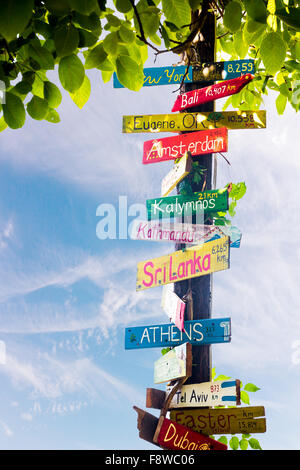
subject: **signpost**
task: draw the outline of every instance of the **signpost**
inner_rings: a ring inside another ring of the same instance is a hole
[[[184,77],[184,83],[209,80],[221,80],[235,78],[246,73],[254,73],[254,60],[250,59],[251,60],[242,60],[219,62],[208,62],[197,65],[193,67],[189,67],[188,71],[186,65],[179,66],[157,67],[144,68],[144,81],[143,86],[174,85],[172,84],[180,85]],[[123,88],[123,86],[118,79],[116,74],[114,71],[113,78],[113,88]]]
[[[143,151],[143,163],[146,164],[172,160],[177,159],[187,151],[194,155],[205,154],[208,152],[226,152],[228,144],[228,132],[226,127],[221,128],[204,130],[196,132],[177,135],[160,139],[149,140],[144,142]]]
[[[174,347],[187,342],[193,345],[203,345],[221,343],[226,343],[231,341],[231,320],[228,316],[223,318],[184,321],[184,331],[182,331],[175,325],[171,323],[146,326],[129,327],[125,329],[125,349],[163,348],[168,347]]]
[[[169,408],[203,407],[214,406],[220,406],[224,405],[235,406],[240,404],[240,380],[233,380],[231,381],[225,381],[205,382],[198,384],[183,385],[179,391],[177,391],[170,404]],[[167,394],[171,391],[173,387],[167,387]]]
[[[201,246],[196,246],[192,248],[187,248],[185,251],[179,250],[169,255],[138,263],[137,270],[137,275],[136,290],[138,291],[166,284],[180,281],[184,279],[189,279],[229,268],[230,252],[229,237],[223,237],[220,239],[211,241]]]
[[[147,216],[148,220],[163,218],[179,217],[200,214],[202,217],[204,213],[223,211],[227,211],[229,206],[228,199],[228,188],[223,188],[221,189],[211,190],[193,193],[192,195],[179,195],[146,200]]]
[[[172,421],[161,415],[153,440],[159,444],[163,448],[173,450],[179,450],[183,451],[186,450],[190,451],[211,450],[227,450],[227,446],[213,439],[203,435],[204,434],[197,433],[182,425]]]
[[[134,240],[165,242],[172,242],[183,243],[191,245],[205,243],[226,236],[230,237],[230,247],[239,249],[242,235],[240,230],[235,226],[202,225],[202,224],[175,223],[174,219],[164,219],[159,221],[146,221],[136,220],[131,223],[130,230],[130,238]]]
[[[191,344],[185,343],[175,347],[166,353],[157,360],[154,364],[154,383],[157,384],[174,380],[181,378],[186,378],[191,376],[192,370],[192,349]]]
[[[179,182],[183,180],[187,176],[191,170],[192,166],[192,160],[190,152],[186,152],[185,154],[166,176],[163,179],[161,185],[161,196],[163,197],[169,195]]]
[[[172,112],[185,110],[186,109],[218,99],[226,97],[237,93],[243,89],[254,77],[252,74],[247,74],[218,84],[211,85],[205,88],[201,88],[178,95],[172,109]]]
[[[261,433],[266,432],[265,408],[261,406],[247,406],[249,407],[235,408],[207,409],[171,410],[170,415],[170,419],[189,428],[189,429],[209,435],[218,434],[236,434],[240,433],[244,434]]]
[[[214,406],[235,406],[240,405],[240,381],[238,380],[225,381],[205,382],[193,384],[182,385],[179,390],[176,390],[169,404],[169,409],[188,408],[198,408]],[[173,386],[167,386],[166,392],[151,388],[147,388],[146,397],[146,406],[149,408],[162,409],[168,397],[172,392]]]
[[[266,110],[257,110],[255,111],[236,111],[206,112],[147,115],[141,115],[123,116],[123,133],[168,132],[173,132],[177,133],[182,132],[197,131],[207,129],[226,127],[228,129],[257,129],[266,127]]]
[[[175,294],[174,289],[174,284],[168,284],[163,286],[163,290],[161,304],[162,308],[168,316],[171,322],[175,324],[180,331],[184,331],[184,315],[186,303]]]

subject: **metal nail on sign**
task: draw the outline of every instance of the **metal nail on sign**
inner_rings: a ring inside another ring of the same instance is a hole
[[[232,380],[230,381],[225,381],[205,382],[198,384],[183,385],[180,390],[176,392],[170,403],[169,408],[171,409],[175,408],[196,407],[220,406],[224,405],[235,406],[240,404],[240,380]],[[167,386],[167,394],[172,390],[172,386]]]
[[[209,129],[196,132],[177,135],[160,139],[145,141],[143,147],[143,164],[155,163],[177,159],[187,151],[191,153],[191,155],[198,155],[210,153],[226,152],[228,148],[228,132],[226,127],[216,129]]]
[[[192,347],[190,343],[185,343],[175,347],[159,358],[154,364],[154,383],[157,384],[167,382],[181,378],[190,377],[192,373]]]
[[[192,245],[203,243],[226,236],[230,236],[230,247],[240,248],[242,234],[238,227],[232,226],[205,225],[201,224],[175,223],[174,219],[165,219],[158,221],[145,221],[136,219],[130,225],[130,238],[134,240],[165,242],[173,242],[184,243]]]
[[[229,80],[228,81],[216,84],[203,88],[194,90],[178,95],[171,112],[181,111],[202,104],[218,99],[226,97],[237,93],[243,89],[254,77],[252,74],[247,74],[240,77]]]
[[[175,409],[170,412],[170,419],[189,428],[189,429],[209,435],[218,434],[232,434],[241,433],[246,434],[251,433],[262,433],[266,432],[266,425],[265,410],[263,406],[248,406],[250,407],[234,408],[208,409],[193,409],[187,410],[181,409],[179,410]]]
[[[196,192],[191,195],[181,195],[164,197],[146,200],[147,216],[148,220],[152,220],[162,218],[169,218],[183,216],[187,216],[212,212],[224,211],[228,210],[228,188],[221,188],[223,189],[209,190],[201,192]]]
[[[170,319],[170,321],[174,323],[180,331],[184,331],[184,315],[186,304],[182,299],[180,299],[174,291],[174,284],[168,284],[163,287],[162,297],[161,304],[162,308]]]
[[[190,152],[186,152],[185,154],[166,176],[163,179],[161,185],[161,196],[163,197],[169,195],[179,182],[183,180],[190,172],[192,167],[192,158]]]
[[[172,323],[143,326],[130,327],[125,329],[125,350],[152,348],[156,348],[174,347],[187,342],[193,345],[199,346],[204,345],[222,343],[227,343],[231,341],[231,320],[228,316],[223,318],[192,320],[184,322],[184,331],[180,330],[176,325]]]
[[[254,73],[254,59],[249,60],[242,60],[219,62],[213,62],[198,64],[192,68],[188,68],[184,65],[180,66],[152,67],[144,68],[144,80],[143,87],[148,86],[171,85],[175,84],[180,85],[184,77],[184,83],[196,81],[215,80],[222,80],[234,78],[246,73]],[[113,78],[113,88],[125,88],[118,79],[117,75],[114,71]]]
[[[191,451],[220,450],[227,450],[227,445],[224,444],[202,434],[197,433],[182,425],[172,421],[165,417],[161,416],[158,423],[157,429],[154,435],[153,440],[158,443],[160,447],[171,450],[182,451],[186,450]]]
[[[171,254],[150,260],[139,262],[137,268],[137,273],[136,290],[138,291],[150,288],[200,276],[227,269],[229,268],[230,258],[230,248],[229,237],[223,237],[220,239],[212,241],[200,246],[196,246],[192,248],[188,248],[184,251],[180,250],[176,251]]]
[[[152,133],[159,132],[176,132],[197,131],[207,129],[226,127],[228,129],[257,129],[266,127],[266,110],[259,110],[255,111],[231,111],[213,112],[191,113],[164,114],[152,115],[139,115],[123,116],[123,124],[122,133],[143,133],[148,132]]]

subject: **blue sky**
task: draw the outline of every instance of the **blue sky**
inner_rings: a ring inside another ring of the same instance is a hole
[[[129,206],[160,194],[160,181],[172,166],[171,162],[145,166],[141,164],[143,142],[150,139],[149,134],[122,134],[122,116],[128,114],[156,114],[169,112],[176,97],[176,86],[148,87],[137,93],[103,84],[100,74],[89,73],[92,83],[92,96],[82,111],[78,110],[66,93],[60,109],[61,123],[55,125],[28,119],[22,130],[6,130],[0,136],[0,337],[6,346],[6,364],[0,364],[0,449],[154,449],[151,445],[139,439],[133,404],[145,409],[146,387],[153,387],[153,363],[160,355],[160,350],[124,351],[124,327],[168,322],[160,307],[161,287],[135,292],[136,265],[140,261],[168,253],[174,249],[171,244],[125,240],[100,240],[96,235],[97,207],[106,202],[118,208],[119,196],[127,196]],[[229,130],[229,165],[219,156],[217,187],[230,182],[246,181],[247,193],[238,206],[234,223],[243,231],[241,249],[231,249],[231,269],[214,275],[213,296],[213,317],[231,316],[232,343],[212,346],[213,363],[219,373],[256,384],[262,389],[251,396],[251,404],[266,406],[267,434],[256,436],[264,449],[299,449],[298,412],[300,372],[299,261],[299,183],[300,169],[298,143],[299,116],[289,107],[283,116],[277,116],[273,96],[265,98],[267,114],[267,130]],[[176,61],[176,56],[161,56],[155,66],[169,65]],[[152,57],[146,65],[154,66]]]

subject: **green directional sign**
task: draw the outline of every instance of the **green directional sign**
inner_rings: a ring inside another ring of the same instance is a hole
[[[209,212],[216,212],[228,210],[228,192],[227,188],[219,190],[210,190],[202,192],[197,192],[190,195],[181,195],[149,199],[146,202],[148,220],[163,218],[167,218],[194,215],[198,213]]]

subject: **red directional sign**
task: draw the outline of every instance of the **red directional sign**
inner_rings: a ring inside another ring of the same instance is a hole
[[[255,77],[250,74],[246,74],[236,78],[220,83],[216,84],[203,88],[184,93],[178,96],[172,108],[172,112],[179,111],[199,105],[217,99],[226,97],[237,93]]]
[[[168,419],[162,416],[159,420],[157,429],[153,439],[156,442],[163,448],[174,450],[192,450],[196,451],[207,450],[227,450],[227,446],[219,442],[200,433],[193,431],[186,427]]]
[[[144,142],[143,151],[143,164],[153,163],[177,159],[183,156],[186,151],[191,152],[192,156],[202,154],[222,152],[226,152],[228,145],[228,134],[226,126],[221,128],[201,130],[201,131],[182,134],[164,138],[159,138],[147,141]]]

